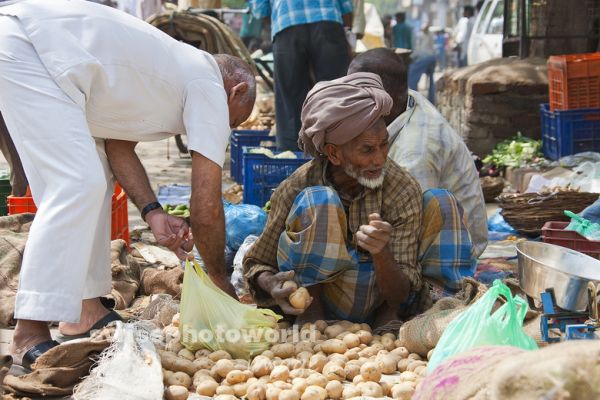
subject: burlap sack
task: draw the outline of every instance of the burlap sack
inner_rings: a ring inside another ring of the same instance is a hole
[[[398,337],[404,346],[412,353],[416,353],[422,356],[426,356],[428,352],[436,346],[442,334],[451,321],[470,304],[477,300],[486,290],[485,286],[470,278],[465,278],[463,284],[462,290],[454,297],[450,297],[442,298],[428,310],[403,324],[399,330]]]
[[[529,400],[533,399],[556,400],[593,400],[600,399],[600,341],[583,341],[565,342],[551,345],[543,349],[532,351],[527,351],[510,347],[481,347],[452,358],[440,366],[423,381],[413,400]]]
[[[14,305],[23,253],[29,230],[35,214],[19,214],[17,215],[0,217],[0,328],[5,328],[14,325]]]
[[[82,378],[88,375],[97,355],[110,345],[110,340],[101,340],[97,341],[88,340],[65,343],[53,348],[39,357],[37,361],[32,366],[33,372],[19,376],[7,375],[4,380],[4,385],[18,394],[23,395],[50,396],[65,396],[71,394],[75,385],[80,382]]]
[[[119,239],[111,242],[111,260],[112,286],[111,295],[106,296],[115,300],[115,310],[122,310],[128,307],[136,296],[140,286],[140,267],[134,257],[129,257],[127,251],[127,243],[123,240]]]

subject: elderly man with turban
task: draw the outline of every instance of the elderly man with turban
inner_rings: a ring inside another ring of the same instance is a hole
[[[280,185],[271,198],[272,208],[264,232],[244,258],[245,278],[257,304],[264,307],[277,307],[287,315],[303,315],[303,320],[336,319],[375,323],[414,315],[432,304],[429,289],[422,281],[421,264],[430,256],[439,256],[439,252],[429,252],[439,244],[439,234],[444,231],[440,214],[456,212],[444,191],[422,193],[419,185],[409,173],[388,158],[388,135],[383,117],[389,113],[393,102],[384,89],[378,75],[370,73],[357,73],[332,81],[319,83],[310,91],[304,103],[299,145],[314,157]],[[290,280],[309,290],[313,302],[305,309],[294,308],[287,299],[294,289],[283,283]],[[424,199],[426,210],[429,203],[434,204],[431,221],[423,221]],[[457,226],[457,233],[465,233]],[[454,218],[458,225],[461,218]]]

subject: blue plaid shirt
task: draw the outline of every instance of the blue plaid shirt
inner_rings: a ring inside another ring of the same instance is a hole
[[[318,22],[321,21],[332,21],[342,23],[342,15],[353,12],[352,0],[251,0],[251,9],[254,16],[258,18],[271,18],[271,37],[273,38],[279,32],[291,26]]]

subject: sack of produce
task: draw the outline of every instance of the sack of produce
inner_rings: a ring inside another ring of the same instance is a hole
[[[431,372],[445,360],[454,355],[459,354],[479,346],[498,345],[505,345],[518,347],[527,350],[532,350],[538,348],[534,339],[523,332],[523,322],[528,310],[527,301],[518,296],[513,296],[508,286],[497,279],[491,288],[477,301],[459,315],[450,323],[440,339],[433,353],[427,370]],[[506,303],[492,313],[496,300],[501,296],[506,299]]]
[[[232,204],[224,201],[224,209],[226,229],[226,238],[227,246],[236,252],[248,236],[253,235],[259,236],[263,230],[267,220],[267,213],[258,206],[249,204]]]
[[[247,359],[268,349],[271,343],[277,336],[274,330],[277,326],[277,322],[281,317],[270,310],[256,308],[252,306],[243,304],[228,295],[215,285],[209,277],[197,263],[186,262],[180,308],[180,334],[181,342],[187,349],[194,351],[205,348],[212,351],[225,350],[235,357]]]

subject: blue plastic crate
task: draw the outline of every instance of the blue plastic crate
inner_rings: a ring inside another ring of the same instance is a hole
[[[302,152],[295,152],[297,159],[281,159],[271,158],[263,154],[255,154],[247,152],[250,148],[245,147],[243,150],[244,175],[243,179],[244,187],[244,195],[243,199],[245,204],[253,204],[262,207],[271,197],[273,190],[283,181],[288,177],[298,168],[311,159],[306,157]]]
[[[236,182],[241,184],[243,180],[242,147],[247,146],[260,146],[261,142],[268,141],[275,142],[275,136],[269,136],[269,130],[233,130],[230,139],[230,175]]]
[[[544,156],[549,159],[553,160],[557,160],[561,157],[586,151],[600,152],[600,109],[595,109],[557,110],[553,112],[549,110],[549,104],[541,104],[541,119],[542,145]]]

